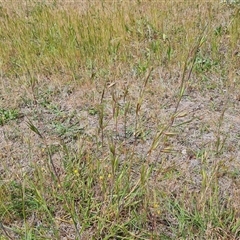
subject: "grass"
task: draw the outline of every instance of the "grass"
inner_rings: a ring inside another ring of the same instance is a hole
[[[240,239],[239,179],[240,129],[239,111],[240,15],[238,2],[222,3],[215,1],[198,3],[173,1],[112,1],[45,1],[13,1],[7,4],[1,0],[0,7],[0,71],[1,75],[0,96],[0,159],[0,239],[196,239]]]

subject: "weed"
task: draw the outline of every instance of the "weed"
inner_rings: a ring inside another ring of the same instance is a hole
[[[8,122],[8,121],[17,119],[19,117],[19,113],[18,110],[14,109],[0,109],[0,125],[3,125]]]

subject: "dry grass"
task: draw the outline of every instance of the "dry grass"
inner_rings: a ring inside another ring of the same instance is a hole
[[[1,72],[0,99],[0,174],[0,239],[196,239],[240,239],[239,181],[240,137],[240,84],[239,77],[240,55],[240,15],[238,3],[222,4],[216,1],[198,3],[187,1],[80,1],[48,1],[44,3],[37,1],[1,1],[0,6],[0,68]]]

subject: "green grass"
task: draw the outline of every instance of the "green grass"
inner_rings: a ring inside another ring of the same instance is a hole
[[[0,2],[0,133],[0,174],[0,239],[198,239],[240,239],[239,176],[239,92],[240,88],[239,73],[240,15],[238,3],[227,4],[216,1],[205,3],[147,1],[92,1],[71,2],[57,1],[38,2],[32,1],[11,1],[11,3]]]

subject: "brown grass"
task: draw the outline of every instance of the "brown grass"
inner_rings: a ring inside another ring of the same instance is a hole
[[[240,229],[239,187],[240,129],[239,72],[240,58],[239,51],[240,17],[238,4],[221,4],[216,1],[207,2],[173,1],[67,1],[42,3],[23,1],[1,1],[0,6],[0,68],[1,72],[0,99],[0,157],[2,161],[0,168],[0,239],[239,239]]]

